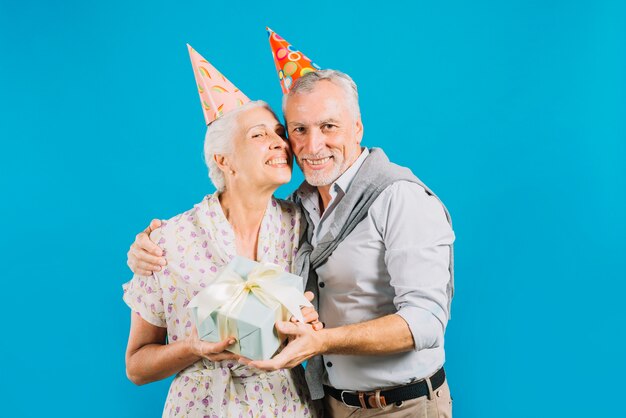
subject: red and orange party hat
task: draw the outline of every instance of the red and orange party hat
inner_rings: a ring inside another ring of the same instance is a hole
[[[207,125],[231,110],[236,109],[251,100],[239,90],[214,67],[188,44],[187,44],[203,111],[205,119]]]
[[[268,27],[265,27],[269,35],[269,41],[281,86],[284,94],[287,94],[295,81],[299,78],[307,73],[319,70],[321,69],[301,52],[296,49],[288,42]]]

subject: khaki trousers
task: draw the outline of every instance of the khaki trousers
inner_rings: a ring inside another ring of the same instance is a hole
[[[389,405],[383,408],[373,409],[366,409],[348,406],[328,395],[324,399],[325,417],[340,418],[360,418],[379,417],[402,418],[452,418],[452,401],[448,384],[446,379],[443,385],[433,392],[430,399],[426,396],[411,400],[405,401],[399,406],[395,404]]]

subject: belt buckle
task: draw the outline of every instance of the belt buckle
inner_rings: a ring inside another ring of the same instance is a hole
[[[342,390],[340,394],[340,397],[343,404],[349,407],[355,408],[359,408],[356,406],[347,404],[345,400],[344,399],[344,393],[349,393],[354,394],[358,393],[356,391]]]
[[[361,409],[376,408],[383,408],[387,406],[386,401],[384,396],[381,396],[381,391],[382,390],[378,389],[374,391],[359,391],[355,392],[358,396],[359,401]]]
[[[365,395],[368,396],[367,400],[367,404],[371,408],[379,408],[381,409],[388,405],[387,404],[384,396],[381,395],[381,389],[378,389],[372,392],[366,392]],[[366,403],[364,400],[360,402],[365,405]]]

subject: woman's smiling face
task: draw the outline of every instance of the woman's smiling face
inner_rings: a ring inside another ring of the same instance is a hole
[[[258,188],[277,187],[290,182],[292,167],[292,154],[290,146],[286,138],[285,129],[272,112],[264,107],[254,107],[239,114],[237,118],[237,126],[233,141],[233,152],[230,158],[231,169],[235,171],[237,180]]]

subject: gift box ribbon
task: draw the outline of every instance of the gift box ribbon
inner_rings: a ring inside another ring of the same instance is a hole
[[[313,306],[300,291],[295,288],[276,283],[275,280],[284,273],[280,266],[274,264],[267,263],[256,266],[247,276],[247,280],[230,269],[224,270],[217,281],[201,291],[189,302],[189,308],[197,308],[197,317],[199,322],[203,322],[211,313],[219,309],[219,314],[225,316],[224,320],[218,321],[220,341],[233,335],[239,341],[238,331],[235,321],[229,320],[240,312],[249,293],[253,293],[263,304],[269,307],[273,307],[279,304],[298,320],[304,322],[301,310],[302,306]],[[278,320],[285,319],[281,308]]]

